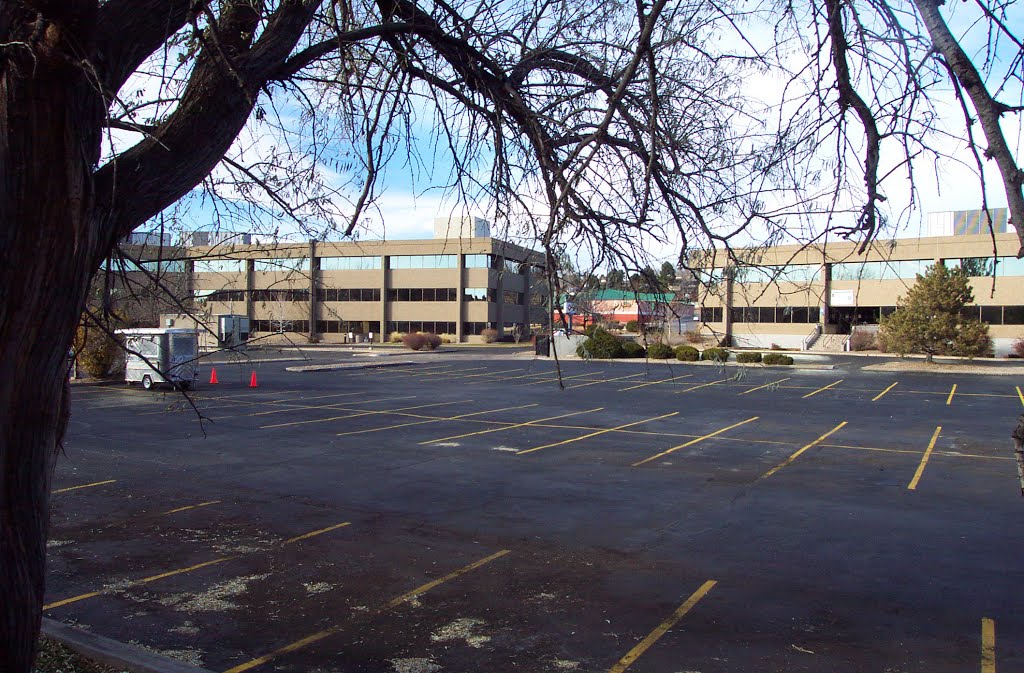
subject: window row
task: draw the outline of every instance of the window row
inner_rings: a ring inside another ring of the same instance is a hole
[[[308,302],[310,299],[310,291],[307,289],[265,289],[261,290],[252,290],[252,302]]]
[[[465,322],[463,325],[463,335],[479,335],[486,329],[493,329],[493,324],[489,322]]]
[[[410,301],[414,302],[427,301],[453,302],[458,300],[458,293],[456,288],[393,288],[388,290],[388,301],[394,301],[405,302]]]
[[[820,306],[803,306],[801,307],[734,307],[730,309],[730,317],[734,323],[816,323],[820,321]]]
[[[390,321],[386,323],[386,330],[388,333],[397,332],[403,333],[424,332],[438,334],[455,334],[456,330],[456,322],[434,321]]]
[[[990,325],[1020,325],[1024,324],[1024,306],[966,306],[961,313],[965,318],[979,319]]]
[[[245,290],[194,290],[194,299],[198,302],[244,302],[246,293]]]
[[[379,256],[353,256],[351,257],[325,257],[319,258],[319,267],[321,271],[350,270],[377,270],[381,269],[383,259]]]
[[[396,255],[390,256],[388,264],[390,269],[454,269],[458,268],[458,259],[457,255],[447,254],[441,254],[437,255]]]
[[[924,274],[928,266],[934,265],[934,260],[924,259],[920,260],[904,260],[865,262],[835,263],[831,266],[832,280],[914,280],[918,274]]]
[[[250,325],[252,332],[277,333],[291,332],[304,333],[308,333],[309,329],[309,320],[251,320]]]
[[[489,288],[464,288],[463,293],[463,297],[464,301],[481,301],[496,302],[496,290]]]
[[[808,282],[815,280],[820,273],[821,265],[813,264],[803,265],[765,266],[741,266],[735,269],[734,280],[739,283]]]
[[[310,271],[310,262],[309,258],[269,258],[267,259],[258,259],[254,260],[254,271],[259,272],[269,272]]]
[[[324,334],[340,333],[345,334],[351,333],[356,334],[365,334],[378,331],[380,323],[375,321],[358,321],[336,320],[316,320],[317,333]]]
[[[351,301],[378,302],[381,300],[381,288],[342,288],[340,289],[321,289],[318,293],[318,299],[322,302],[347,302]]]
[[[246,269],[246,260],[242,259],[196,259],[194,262],[194,273],[244,273]]]
[[[994,276],[1007,277],[1024,276],[1024,260],[1009,256],[995,257],[974,257],[954,259],[947,259],[943,262],[949,268],[960,265],[969,277],[975,277]]]

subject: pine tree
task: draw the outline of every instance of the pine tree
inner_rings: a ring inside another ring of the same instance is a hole
[[[991,348],[991,340],[988,334],[988,325],[976,319],[964,319],[962,309],[974,301],[973,293],[968,283],[968,275],[958,266],[948,270],[942,263],[929,266],[923,276],[918,273],[916,283],[905,296],[898,299],[898,310],[880,320],[879,338],[886,348],[902,355],[909,353],[924,353],[928,362],[932,362],[934,355],[956,355],[972,357],[987,354]]]

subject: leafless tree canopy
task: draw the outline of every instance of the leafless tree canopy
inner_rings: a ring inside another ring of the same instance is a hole
[[[886,200],[895,189],[914,194],[914,177],[940,159],[972,163],[980,180],[1001,184],[1017,230],[1024,231],[1024,201],[1017,155],[1023,46],[1010,17],[1016,3],[972,0],[944,8],[935,0],[755,4],[691,0],[646,2],[543,0],[363,0],[14,0],[0,3],[0,420],[0,663],[9,671],[28,672],[40,613],[49,482],[67,416],[62,362],[87,299],[89,280],[124,235],[157,216],[188,218],[190,204],[215,210],[220,221],[291,227],[318,237],[332,230],[354,235],[385,191],[386,170],[409,170],[420,187],[443,188],[462,202],[483,204],[510,233],[539,240],[553,262],[567,252],[599,265],[639,272],[649,265],[647,240],[674,240],[684,263],[693,249],[819,238],[831,231],[869,241],[884,225],[907,219]]]

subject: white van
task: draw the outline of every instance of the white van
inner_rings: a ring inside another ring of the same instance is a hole
[[[124,340],[126,351],[125,382],[140,382],[147,391],[157,384],[168,384],[185,390],[193,386],[199,375],[197,363],[198,353],[198,330],[194,328],[135,328],[116,331]]]

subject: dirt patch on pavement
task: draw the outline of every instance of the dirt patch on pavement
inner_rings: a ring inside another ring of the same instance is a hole
[[[943,362],[929,363],[919,360],[908,360],[904,361],[893,361],[865,366],[862,370],[871,371],[886,371],[970,374],[1016,376],[1024,375],[1024,366],[1003,366],[982,365],[967,363],[953,363]]]

